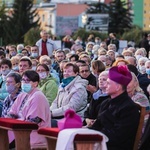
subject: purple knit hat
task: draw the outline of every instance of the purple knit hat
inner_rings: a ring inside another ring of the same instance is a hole
[[[125,66],[116,66],[112,67],[109,71],[109,79],[110,79],[122,85],[127,86],[130,82],[132,80],[132,76],[130,72],[127,67],[128,66],[123,65]]]

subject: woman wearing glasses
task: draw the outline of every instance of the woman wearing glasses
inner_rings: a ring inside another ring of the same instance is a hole
[[[22,78],[21,87],[23,92],[19,95],[10,110],[8,116],[9,117],[17,119],[22,120],[33,122],[38,124],[39,128],[44,127],[50,127],[50,119],[51,117],[49,109],[49,105],[48,101],[44,95],[37,87],[40,79],[38,73],[32,70],[27,70],[22,74]],[[46,141],[44,137],[38,134],[37,131],[32,131],[30,138],[31,147],[33,147],[39,145],[46,145]],[[14,137],[10,136],[10,142],[14,139],[12,138]]]

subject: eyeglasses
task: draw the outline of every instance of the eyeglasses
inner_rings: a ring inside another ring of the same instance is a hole
[[[27,79],[22,79],[21,82],[29,83],[31,80]]]
[[[84,70],[80,71],[80,73],[84,73],[85,72],[86,73],[90,71],[88,70]]]

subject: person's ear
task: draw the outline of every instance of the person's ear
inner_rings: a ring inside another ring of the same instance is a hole
[[[19,88],[21,87],[21,83],[19,82],[20,83],[16,83],[16,87]]]

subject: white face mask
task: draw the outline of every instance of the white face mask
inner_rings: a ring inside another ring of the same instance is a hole
[[[146,67],[144,66],[139,66],[139,70],[142,74],[146,73]]]
[[[126,60],[132,56],[124,56],[125,60]]]
[[[45,72],[40,72],[42,73],[38,73],[40,77],[40,79],[45,79],[47,77],[47,73]]]
[[[138,61],[141,57],[144,57],[141,55],[137,55],[135,56]]]

